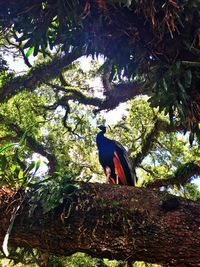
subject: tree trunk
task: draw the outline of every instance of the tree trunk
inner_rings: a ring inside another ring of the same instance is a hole
[[[37,248],[43,251],[57,255],[69,255],[78,251],[85,252],[96,257],[123,260],[135,260],[162,264],[166,266],[200,266],[200,203],[170,195],[166,193],[142,188],[136,188],[116,185],[83,183],[80,189],[73,195],[66,196],[63,204],[58,205],[55,209],[44,215],[40,203],[39,203],[33,214],[29,215],[31,205],[30,196],[23,202],[15,220],[13,229],[10,236],[9,243],[13,245]],[[13,194],[0,189],[0,241],[2,242],[9,224],[10,219],[14,209],[23,197],[20,193]]]

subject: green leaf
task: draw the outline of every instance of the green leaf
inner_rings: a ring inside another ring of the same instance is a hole
[[[36,165],[35,161],[31,162],[31,163],[28,167],[28,171],[30,171],[34,169]]]
[[[12,164],[11,168],[12,172],[16,172],[15,171],[17,167],[17,165],[13,164]]]
[[[32,54],[34,50],[34,46],[31,46],[28,50],[25,55],[27,58]]]
[[[180,70],[181,62],[179,61],[177,61],[175,65],[178,72]]]
[[[181,93],[185,94],[185,89],[179,80],[178,81],[177,83],[179,88],[181,92]]]
[[[23,172],[24,171],[20,170],[18,176],[19,179],[23,179],[24,175],[23,176]]]
[[[184,74],[185,74],[184,77],[184,84],[186,88],[189,88],[191,86],[192,78],[192,74],[191,70],[187,70]]]
[[[166,82],[164,78],[163,79],[163,85],[166,92],[168,89],[167,83]]]
[[[36,163],[35,168],[36,166],[35,173],[36,173],[39,168],[41,164],[41,160],[38,160]]]
[[[2,248],[3,252],[7,258],[9,256],[8,245],[9,237],[11,232],[13,228],[14,223],[16,216],[17,212],[19,209],[21,205],[22,204],[18,205],[16,209],[12,215],[11,220],[9,225],[5,236],[3,242]]]
[[[0,153],[2,153],[14,147],[19,147],[19,143],[13,143],[9,144],[0,149]]]

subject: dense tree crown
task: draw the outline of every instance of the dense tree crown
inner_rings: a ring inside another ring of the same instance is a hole
[[[41,1],[3,0],[0,4],[0,27],[1,31],[0,52],[0,185],[6,193],[35,190],[29,214],[34,214],[36,203],[40,203],[46,214],[64,202],[64,190],[70,194],[80,189],[83,182],[98,182],[105,183],[105,177],[98,160],[95,138],[98,132],[97,125],[105,124],[105,113],[113,109],[126,102],[126,109],[122,115],[114,117],[106,136],[123,144],[131,158],[133,169],[138,181],[137,186],[169,192],[175,195],[197,201],[200,196],[198,186],[194,183],[200,176],[200,155],[199,151],[200,131],[200,4],[198,0],[187,1],[183,0],[153,1],[104,0],[98,1],[83,0]],[[84,266],[79,263],[84,261],[87,266],[119,266],[124,263],[88,258],[79,254],[75,258],[63,259],[49,258],[51,262],[59,262],[60,266]],[[41,266],[41,254],[29,248],[29,251],[21,249],[15,250],[15,260],[32,261],[34,257],[37,265]],[[26,69],[21,72],[12,70],[8,64],[12,57],[26,64]],[[85,67],[86,61],[89,65],[89,71]],[[136,262],[134,266],[144,266]]]
[[[199,26],[200,17],[198,1],[119,1],[69,1],[65,1],[36,1],[33,6],[30,1],[2,1],[1,8],[1,25],[5,33],[11,27],[12,35],[22,50],[27,48],[26,57],[32,54],[36,56],[40,50],[45,55],[47,49],[59,49],[66,55],[73,57],[78,57],[85,54],[95,56],[101,54],[106,58],[106,62],[103,66],[104,74],[104,85],[107,98],[112,94],[112,90],[117,88],[121,91],[133,87],[130,93],[124,92],[127,97],[113,100],[105,106],[98,103],[101,108],[111,108],[130,97],[129,93],[134,95],[143,92],[151,96],[151,103],[170,114],[171,121],[174,121],[177,114],[185,127],[198,134],[199,110]]]

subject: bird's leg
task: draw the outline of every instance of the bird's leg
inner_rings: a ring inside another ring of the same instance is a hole
[[[110,183],[111,171],[110,167],[106,166],[104,170],[105,170],[106,178],[107,183]]]
[[[119,178],[117,174],[116,175],[116,184],[119,184]]]

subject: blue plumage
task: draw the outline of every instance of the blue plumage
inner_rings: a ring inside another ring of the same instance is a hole
[[[109,183],[115,184],[119,184],[130,185],[134,186],[134,175],[133,173],[131,161],[126,151],[121,144],[104,136],[104,135],[106,131],[106,127],[105,126],[101,126],[98,128],[102,131],[97,134],[96,141],[99,152],[99,160],[104,170],[106,176]]]

